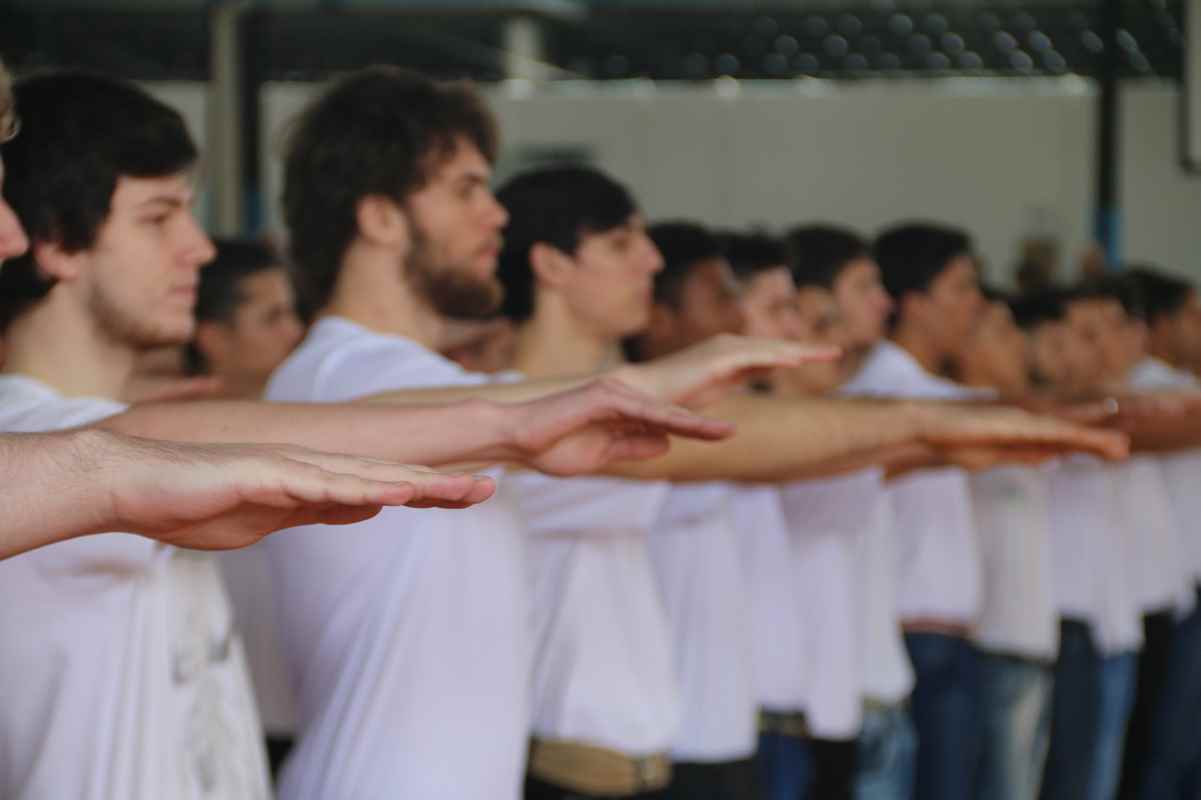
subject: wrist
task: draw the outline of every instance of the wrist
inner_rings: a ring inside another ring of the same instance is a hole
[[[933,445],[939,425],[936,411],[930,404],[912,400],[906,400],[901,402],[898,415],[899,423],[907,433],[910,440],[923,445]]]
[[[659,395],[653,381],[650,368],[642,364],[631,364],[627,363],[608,369],[597,377],[607,378],[619,381],[629,387],[648,395],[658,397]]]
[[[482,440],[479,445],[475,459],[486,462],[496,463],[522,461],[529,455],[522,441],[522,432],[526,424],[525,403],[503,403],[486,399],[473,399],[462,402],[463,416],[471,420],[477,431],[482,432]]]

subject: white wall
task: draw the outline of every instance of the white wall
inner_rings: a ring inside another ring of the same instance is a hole
[[[152,82],[143,84],[144,88],[157,99],[175,108],[182,116],[190,134],[201,147],[203,160],[206,154],[204,143],[207,137],[208,99],[207,83],[173,82]],[[212,218],[211,199],[213,194],[206,187],[203,173],[198,187],[200,191],[196,206],[198,218],[207,225]]]
[[[578,148],[632,187],[651,218],[688,216],[716,225],[784,225],[809,220],[842,221],[869,233],[901,218],[928,217],[949,221],[971,229],[996,278],[1006,278],[1023,235],[1049,232],[1061,238],[1068,256],[1077,253],[1088,240],[1092,216],[1094,100],[1090,85],[1078,80],[975,80],[836,84],[810,82],[796,86],[724,88],[573,86],[527,96],[497,88],[489,94],[505,134],[501,173],[547,149]],[[1122,179],[1125,214],[1124,256],[1153,261],[1201,277],[1201,177],[1185,175],[1179,166],[1175,87],[1140,83],[1124,90]],[[272,84],[263,93],[265,197],[271,199],[268,221],[279,228],[279,129],[315,91],[312,85]]]

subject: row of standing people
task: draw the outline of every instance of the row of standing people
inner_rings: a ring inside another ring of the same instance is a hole
[[[975,650],[966,641],[980,611],[980,543],[964,467],[1033,461],[1070,449],[1121,457],[1124,439],[982,404],[999,379],[962,370],[984,386],[970,390],[941,376],[967,344],[995,345],[979,293],[967,238],[939,226],[904,225],[833,260],[822,248],[855,236],[823,228],[797,231],[793,265],[740,259],[696,224],[644,225],[634,197],[594,169],[546,169],[513,179],[494,200],[487,182],[495,146],[490,118],[470,92],[391,70],[372,70],[342,82],[311,106],[294,131],[285,165],[285,208],[302,295],[320,317],[267,383],[268,400],[336,404],[424,386],[409,402],[453,402],[483,387],[512,403],[559,379],[634,362],[619,374],[676,400],[697,403],[694,348],[735,330],[839,345],[843,359],[778,373],[716,406],[741,432],[718,447],[679,442],[661,458],[586,479],[522,472],[505,475],[497,500],[467,511],[390,511],[336,538],[312,528],[288,532],[264,545],[283,654],[298,702],[298,739],[279,786],[286,797],[740,797],[790,781],[797,791],[907,791],[908,719],[917,729],[916,785],[919,796],[953,796],[975,779],[973,744]],[[39,627],[4,660],[21,691],[4,715],[6,793],[31,797],[74,784],[88,796],[140,796],[166,785],[170,796],[251,797],[265,793],[249,688],[241,675],[222,593],[206,563],[171,552],[153,552],[168,567],[153,598],[100,563],[82,564],[62,551],[8,569],[11,587],[40,586]],[[485,316],[499,304],[516,326],[511,367],[495,376],[468,372],[436,352],[452,317]],[[68,246],[44,223],[33,226],[36,263],[68,282],[80,251],[102,268],[130,270],[96,243]],[[71,102],[51,78],[18,91],[33,141],[51,140]],[[161,655],[185,726],[158,719],[154,703],[123,711],[120,697],[160,678],[129,671]],[[27,369],[5,378],[6,400],[84,413],[83,403],[56,396]],[[15,345],[65,303],[76,294],[51,292],[41,308],[35,293],[6,319]],[[40,208],[28,171],[44,154],[16,148],[15,194],[17,212]],[[104,734],[81,762],[63,758],[82,710]],[[130,221],[154,231],[163,198],[151,195]],[[52,686],[33,680],[48,653],[64,654]],[[114,297],[115,279],[86,300],[109,309],[138,298]],[[195,349],[212,366],[220,360],[216,336],[200,333]],[[174,176],[180,163],[167,160],[127,174]],[[167,747],[160,772],[147,777],[145,753]],[[819,401],[834,392],[914,398]],[[111,196],[115,220],[131,196],[119,183]],[[5,267],[6,291],[20,291],[22,272]],[[98,592],[81,626],[79,592]],[[163,648],[145,632],[168,631],[175,641]],[[1074,299],[1055,320],[1073,326]],[[91,665],[78,663],[82,652],[108,654]],[[13,605],[13,631],[26,612]]]

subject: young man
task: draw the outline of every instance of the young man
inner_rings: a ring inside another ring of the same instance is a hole
[[[297,530],[268,551],[273,563],[282,638],[298,694],[301,736],[280,782],[284,798],[353,797],[376,794],[430,798],[515,797],[521,789],[528,719],[528,651],[523,522],[501,494],[500,502],[458,515],[382,515],[333,548],[314,530]],[[416,387],[462,386],[421,396],[444,398],[477,392],[490,378],[466,372],[439,355],[447,318],[487,317],[502,297],[493,272],[507,215],[487,187],[495,142],[494,121],[475,92],[459,84],[442,85],[405,71],[377,68],[357,73],[330,88],[304,112],[289,143],[285,164],[284,208],[302,288],[319,317],[306,339],[271,379],[268,398],[330,402]],[[620,375],[674,397],[690,397],[720,378],[733,379],[744,369],[805,360],[804,349],[773,343],[726,343],[659,365],[622,369]],[[490,386],[494,396],[521,398],[580,383],[576,378]],[[572,376],[607,366],[601,363],[576,361]],[[617,443],[595,442],[604,452]],[[638,446],[638,427],[627,428]]]
[[[413,452],[434,461],[516,460],[533,464],[548,454],[555,469],[589,468],[616,456],[659,451],[681,415],[609,387],[594,387],[542,401],[506,406],[480,401],[468,406],[401,409],[387,406],[315,408],[234,402],[154,406],[128,410],[114,399],[124,387],[140,350],[189,338],[197,270],[211,255],[211,246],[190,215],[190,169],[197,155],[179,115],[129,85],[82,74],[66,73],[28,80],[17,88],[24,134],[5,145],[5,195],[31,239],[30,251],[0,268],[0,314],[9,350],[6,375],[0,378],[4,431],[45,431],[100,421],[112,429],[167,438],[198,440],[259,438],[342,449],[372,458]],[[123,533],[54,545],[2,565],[6,640],[21,643],[3,650],[0,685],[8,687],[0,729],[7,758],[0,766],[0,792],[6,796],[187,797],[214,790],[228,797],[261,797],[267,791],[254,708],[218,575],[209,559]],[[487,480],[427,478],[410,469],[407,480],[428,485],[410,499],[414,505],[471,505],[493,491]],[[23,611],[31,601],[43,610],[34,625]],[[286,507],[277,487],[260,495]],[[396,481],[396,467],[387,467],[381,476]],[[464,411],[471,413],[472,427],[461,425]],[[260,516],[279,521],[278,510]]]
[[[1141,770],[1131,770],[1123,779],[1126,796],[1176,798],[1193,797],[1201,786],[1201,745],[1193,734],[1193,716],[1190,710],[1201,704],[1201,603],[1195,605],[1193,611],[1175,623],[1162,691],[1148,722],[1145,762]],[[1144,388],[1195,394],[1201,385],[1188,370],[1201,346],[1201,303],[1192,284],[1146,266],[1127,270],[1122,277],[1132,282],[1142,297],[1146,318],[1150,356],[1138,363],[1132,372],[1132,384]],[[1196,594],[1201,583],[1201,539],[1195,527],[1201,509],[1197,503],[1196,482],[1201,470],[1201,460],[1195,450],[1164,454],[1160,462],[1178,529],[1184,565]]]
[[[966,475],[961,470],[923,471],[891,483],[898,551],[900,615],[916,677],[911,710],[919,739],[915,797],[919,800],[950,800],[971,796],[977,755],[978,664],[968,635],[978,616],[980,596],[980,562]],[[908,224],[894,227],[877,237],[873,250],[884,284],[895,305],[889,340],[879,343],[846,390],[866,394],[884,394],[953,400],[972,397],[973,393],[940,376],[976,326],[982,304],[968,236],[959,230],[931,224]]]
[[[1051,473],[1051,549],[1056,602],[1060,618],[1058,656],[1052,694],[1051,740],[1041,792],[1042,798],[1111,798],[1116,791],[1125,728],[1133,695],[1135,664],[1142,642],[1139,603],[1134,594],[1134,568],[1141,559],[1132,560],[1124,546],[1125,485],[1114,469],[1089,459],[1068,459]],[[1062,314],[1071,346],[1081,357],[1078,370],[1058,369],[1059,375],[1082,378],[1071,390],[1105,390],[1106,370],[1102,341],[1111,322],[1110,298],[1093,299],[1093,293],[1063,293],[1057,308],[1045,314]],[[1058,371],[1046,367],[1046,377]],[[1159,509],[1139,509],[1159,514]]]
[[[889,800],[912,796],[916,740],[906,707],[914,680],[899,628],[895,594],[895,547],[890,506],[881,470],[876,469],[843,479],[832,493],[809,498],[816,504],[829,503],[831,510],[823,514],[825,533],[817,530],[809,538],[826,544],[826,564],[815,558],[808,568],[836,597],[847,598],[847,583],[856,590],[842,604],[852,608],[856,636],[851,642],[828,634],[826,652],[822,654],[828,683],[849,653],[857,657],[859,668],[853,671],[856,697],[862,704],[862,718],[854,755],[845,754],[846,722],[840,730],[824,727],[828,738],[813,747],[818,789],[845,794],[845,767],[853,767],[853,796],[865,800]],[[879,282],[879,273],[866,242],[852,231],[825,225],[796,226],[788,235],[799,304],[812,337],[838,335],[848,356],[841,375],[829,375],[825,381],[808,385],[792,381],[793,392],[827,394],[839,389],[883,335],[891,303]],[[793,529],[805,531],[808,518],[803,489],[794,489]],[[818,790],[809,796],[824,797]]]
[[[196,330],[186,351],[188,371],[196,375],[206,374],[219,378],[224,395],[259,400],[271,374],[303,337],[303,326],[296,309],[296,299],[287,268],[266,242],[248,240],[216,239],[214,259],[201,271],[195,310]]]
[[[1052,669],[1058,650],[1058,626],[1052,579],[1047,478],[1040,469],[1012,465],[971,475],[972,508],[981,554],[981,612],[972,637],[980,651],[980,692],[981,754],[974,797],[984,800],[1037,800],[1050,733],[1050,705]],[[971,337],[956,359],[955,372],[961,383],[1004,397],[1021,398],[1030,395],[1027,340],[1015,323],[1007,305],[991,299]]]

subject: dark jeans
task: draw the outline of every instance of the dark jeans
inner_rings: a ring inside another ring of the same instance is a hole
[[[1052,734],[1041,795],[1044,800],[1111,800],[1116,795],[1126,729],[1131,711],[1137,671],[1137,655],[1133,652],[1103,655],[1096,649],[1088,623],[1065,619],[1061,624],[1061,639],[1052,697]]]
[[[759,752],[757,757],[761,792],[755,795],[763,800],[850,800],[854,796],[859,740],[827,740],[797,737],[773,733],[763,733],[760,737]],[[690,795],[680,794],[682,800]]]
[[[1040,796],[1044,800],[1087,800],[1097,746],[1100,717],[1099,697],[1101,693],[1100,656],[1094,645],[1089,625],[1083,621],[1063,619],[1060,624],[1060,648],[1056,663],[1052,692],[1051,736]]]
[[[1157,712],[1164,698],[1171,661],[1175,624],[1173,611],[1167,610],[1143,616],[1144,646],[1138,658],[1136,692],[1124,746],[1119,796],[1123,800],[1134,800],[1138,797],[1153,753],[1152,732]]]
[[[777,733],[760,733],[757,759],[763,800],[804,800],[813,781],[815,769],[810,739]]]
[[[972,797],[978,754],[979,667],[976,650],[965,638],[932,633],[905,633],[905,641],[914,669],[916,681],[911,701],[911,712],[918,739],[914,800],[961,800]]]
[[[1201,712],[1201,588],[1198,588],[1198,605],[1188,616],[1176,623],[1172,640],[1167,673],[1150,732],[1149,756],[1138,796],[1150,800],[1194,800],[1201,796],[1198,774],[1201,769],[1201,738],[1198,734],[1198,716]]]
[[[672,784],[660,795],[666,800],[759,800],[757,765],[753,758],[739,761],[706,763],[690,762],[677,762],[673,763]]]

